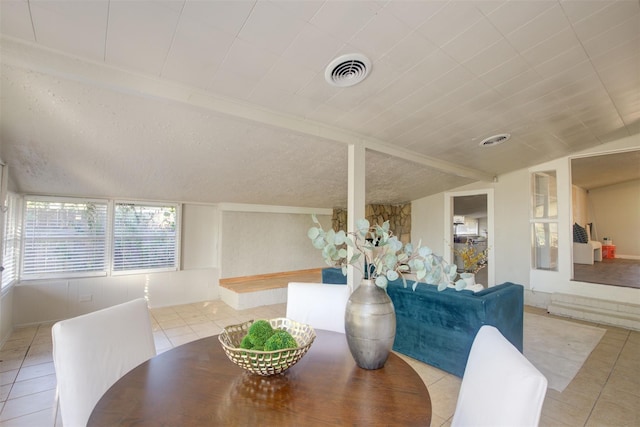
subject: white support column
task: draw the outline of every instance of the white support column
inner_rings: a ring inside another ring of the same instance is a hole
[[[365,217],[365,160],[366,152],[364,144],[349,144],[348,149],[348,195],[347,218],[347,230],[351,232],[356,230],[356,220]],[[347,275],[347,284],[352,293],[362,280],[362,272],[349,265]],[[353,253],[352,249],[348,247],[349,257]]]

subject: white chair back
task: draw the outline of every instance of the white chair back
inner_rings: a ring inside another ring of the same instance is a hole
[[[494,427],[505,426],[513,427],[538,426],[542,407],[547,388],[547,380],[495,327],[486,325],[481,327],[473,342],[464,374],[451,427],[486,426]]]
[[[56,323],[52,328],[53,346],[53,358],[56,374],[59,400],[62,422],[65,427],[85,427],[91,412],[102,395],[121,377],[136,366],[154,356],[156,352],[146,300],[141,298],[132,301]]]
[[[344,322],[345,312],[347,301],[349,297],[349,288],[345,285],[341,285],[314,283],[306,283],[290,282],[288,286],[286,317],[301,323],[308,324],[314,328],[332,331],[336,332],[345,333]]]

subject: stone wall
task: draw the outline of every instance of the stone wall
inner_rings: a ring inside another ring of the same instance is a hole
[[[409,242],[411,237],[411,204],[395,205],[385,205],[374,204],[366,206],[365,211],[366,219],[373,225],[377,224],[382,225],[384,221],[389,221],[390,225],[390,230],[405,244]],[[344,209],[333,209],[332,225],[334,230],[347,230],[347,211]]]

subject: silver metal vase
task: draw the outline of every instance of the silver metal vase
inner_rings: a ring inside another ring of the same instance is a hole
[[[385,290],[375,285],[374,281],[364,279],[361,284],[351,295],[347,303],[345,314],[345,327],[347,340],[352,356],[359,367],[370,370],[382,368],[386,361],[394,343],[396,327],[396,318],[393,303]]]

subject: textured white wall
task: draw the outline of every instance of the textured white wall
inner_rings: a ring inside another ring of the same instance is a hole
[[[442,255],[448,248],[444,240],[445,236],[443,235],[444,223],[444,193],[440,193],[435,195],[416,200],[412,202],[412,213],[411,218],[412,222],[411,237],[411,242],[416,244],[421,240],[423,246],[428,246],[437,254]]]
[[[587,204],[587,192],[583,188],[573,185],[572,188],[572,223],[577,223],[583,226],[588,223],[593,221],[589,218],[589,210]]]
[[[230,278],[317,268],[324,267],[325,265],[319,250],[315,249],[307,236],[308,229],[313,226],[310,213],[268,212],[251,212],[223,211],[221,218],[221,259],[220,264],[221,278]],[[331,215],[317,215],[324,229],[328,230],[331,226]]]
[[[218,256],[217,252],[218,238],[219,211],[217,207],[212,205],[184,205],[182,211],[182,268],[186,270],[205,268],[216,268]]]

